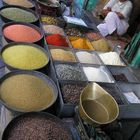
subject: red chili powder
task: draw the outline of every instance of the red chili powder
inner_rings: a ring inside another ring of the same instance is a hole
[[[46,36],[46,40],[49,45],[60,46],[68,47],[68,44],[65,38],[66,37],[64,37],[59,34],[54,34],[52,35]]]
[[[16,25],[11,25],[6,27],[3,31],[4,36],[9,39],[16,42],[25,42],[32,43],[38,41],[40,38],[41,40],[41,34],[35,29],[29,26],[25,25],[14,24]]]

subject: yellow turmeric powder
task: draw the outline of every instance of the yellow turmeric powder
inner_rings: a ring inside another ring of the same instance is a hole
[[[69,38],[69,39],[73,47],[73,48],[80,49],[94,50],[94,48],[93,48],[91,43],[90,43],[88,39],[79,37],[74,37],[76,36],[72,37],[74,36],[70,37]]]

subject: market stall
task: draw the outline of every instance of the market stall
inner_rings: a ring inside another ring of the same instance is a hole
[[[73,140],[106,139],[113,139],[115,134],[119,133],[120,139],[124,137],[119,131],[122,129],[120,125],[121,120],[126,119],[140,119],[140,114],[138,110],[140,107],[140,89],[139,69],[134,69],[128,66],[120,52],[119,46],[114,46],[105,38],[100,35],[94,23],[90,23],[85,15],[78,19],[74,17],[64,16],[63,17],[59,1],[53,0],[48,1],[42,0],[15,0],[13,3],[12,0],[2,0],[0,11],[1,21],[1,42],[0,93],[1,106],[0,121],[0,131],[2,140],[29,139],[44,140],[49,139],[68,140],[75,139]],[[115,131],[117,126],[118,131]]]

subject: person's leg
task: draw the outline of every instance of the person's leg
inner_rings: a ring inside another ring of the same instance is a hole
[[[104,23],[98,25],[97,27],[102,35],[104,36],[108,36],[106,35],[111,34],[115,31],[117,31],[117,34],[120,35],[124,34],[126,32],[126,28],[124,26],[122,22],[119,18],[115,12],[109,12],[106,17],[104,21]]]

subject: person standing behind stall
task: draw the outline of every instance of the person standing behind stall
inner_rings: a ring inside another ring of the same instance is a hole
[[[127,30],[129,26],[128,22],[129,18],[132,8],[132,4],[130,0],[110,0],[105,6],[103,9],[102,13],[105,18],[103,22],[104,23],[99,24],[97,27],[101,34],[105,37],[105,36],[113,34],[115,32],[119,35],[123,35]]]

